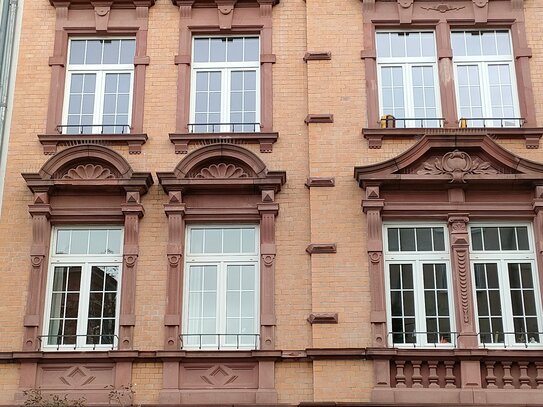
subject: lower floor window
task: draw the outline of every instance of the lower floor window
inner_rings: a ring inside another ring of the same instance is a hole
[[[59,229],[54,232],[48,284],[45,332],[42,338],[43,349],[112,348],[117,345],[117,325],[119,310],[120,281],[121,273],[121,229]]]
[[[397,227],[387,226],[386,263],[386,278],[388,289],[390,341],[393,344],[410,344],[422,346],[452,343],[452,310],[448,255],[445,245],[445,235],[443,226],[421,227]]]
[[[221,227],[200,227],[188,228],[188,238],[185,275],[183,347],[201,349],[238,349],[257,348],[259,339],[259,274],[257,234],[257,226]]]
[[[479,338],[481,344],[507,346],[537,344],[541,343],[541,301],[539,297],[538,282],[531,233],[529,226],[478,226],[471,228],[472,246],[472,264]]]
[[[474,308],[477,325],[477,335],[481,346],[527,346],[540,344],[543,340],[541,302],[537,269],[531,225],[512,225],[472,224],[470,228],[470,252]],[[446,237],[446,226],[421,226],[385,225],[385,278],[387,290],[389,341],[393,346],[442,346],[446,344],[454,345],[458,336],[454,329],[452,298],[457,297],[453,291],[450,267],[450,251]]]

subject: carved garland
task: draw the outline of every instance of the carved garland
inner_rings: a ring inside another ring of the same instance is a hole
[[[437,158],[432,162],[425,162],[422,169],[416,173],[420,175],[449,175],[451,178],[450,183],[466,183],[465,176],[469,174],[474,175],[493,175],[498,173],[498,171],[491,167],[491,163],[477,159],[479,158],[472,159],[468,153],[459,150],[455,150],[445,154],[441,159]]]

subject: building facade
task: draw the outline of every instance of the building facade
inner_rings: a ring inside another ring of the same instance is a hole
[[[0,224],[0,405],[22,404],[27,390],[85,398],[87,404],[126,403],[157,405],[200,404],[311,404],[348,402],[369,405],[543,405],[543,157],[539,143],[543,132],[543,53],[539,23],[543,15],[541,0],[346,0],[339,2],[308,0],[38,0],[25,2]]]

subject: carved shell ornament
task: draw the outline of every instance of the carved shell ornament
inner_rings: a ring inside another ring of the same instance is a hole
[[[473,159],[466,152],[455,150],[454,151],[447,153],[441,158],[437,158],[432,162],[425,162],[422,169],[416,173],[420,175],[448,175],[452,177],[450,183],[465,183],[465,176],[469,174],[472,175],[490,175],[499,173],[491,166],[490,162],[482,161],[477,158]]]
[[[195,178],[206,179],[220,179],[243,178],[247,178],[248,175],[243,169],[232,164],[218,163],[220,164],[212,164],[208,167],[204,168],[196,174]]]
[[[61,179],[85,180],[106,179],[114,179],[115,175],[108,169],[100,165],[88,164],[84,165],[79,165],[76,167],[69,170]]]

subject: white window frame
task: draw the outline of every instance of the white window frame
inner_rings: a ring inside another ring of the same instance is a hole
[[[516,72],[514,60],[514,50],[512,41],[511,30],[508,28],[511,55],[506,57],[502,55],[458,56],[453,56],[453,61],[455,84],[455,97],[459,120],[461,120],[459,86],[459,79],[458,67],[462,66],[477,65],[479,74],[479,82],[481,90],[481,97],[483,117],[489,119],[484,121],[486,127],[492,127],[495,125],[486,126],[486,122],[494,123],[495,122],[501,122],[502,118],[493,118],[488,71],[489,65],[493,65],[497,64],[504,65],[508,65],[511,79],[511,85],[514,113],[514,118],[520,118],[520,111]],[[485,31],[505,31],[501,29],[497,30],[459,29],[452,29],[451,32],[462,32],[466,33],[476,31],[480,32]],[[517,120],[517,125],[503,127],[521,127],[523,123]],[[468,119],[467,127],[474,127]]]
[[[432,67],[434,79],[434,83],[436,106],[436,121],[440,122],[442,111],[441,103],[437,53],[436,35],[434,30],[415,30],[411,31],[399,30],[377,30],[375,36],[379,33],[410,33],[431,32],[434,37],[434,43],[435,57],[382,57],[376,56],[378,90],[379,108],[380,116],[385,115],[393,114],[393,112],[385,112],[383,106],[383,100],[382,87],[383,83],[382,76],[382,67],[402,67],[404,95],[404,100],[405,118],[410,119],[415,118],[412,71],[412,67]],[[426,123],[431,120],[426,121],[420,126],[420,122],[415,120],[406,120],[404,127],[409,128],[418,127],[427,127]],[[435,118],[425,118],[429,120]]]
[[[217,265],[217,291],[216,314],[218,329],[217,334],[226,335],[226,309],[227,276],[226,269],[229,264],[242,265],[255,265],[255,312],[254,333],[237,335],[256,335],[254,345],[227,345],[225,336],[217,337],[217,343],[210,345],[190,345],[188,340],[182,342],[182,348],[189,350],[246,350],[258,349],[260,345],[260,249],[260,225],[250,224],[194,224],[186,227],[185,240],[185,260],[183,289],[182,320],[182,335],[191,335],[188,331],[189,309],[189,266],[196,266]],[[255,253],[245,254],[209,254],[191,253],[190,238],[192,229],[211,229],[215,228],[226,229],[244,228],[245,227],[255,228]]]
[[[523,222],[505,222],[481,223],[477,222],[469,225],[470,255],[471,278],[473,283],[472,292],[477,332],[480,332],[479,322],[478,307],[475,282],[475,271],[474,264],[479,263],[496,263],[498,268],[498,279],[500,286],[500,298],[502,313],[502,320],[504,332],[514,332],[511,300],[509,295],[510,287],[507,265],[509,263],[529,263],[532,267],[532,274],[534,289],[535,305],[539,329],[543,332],[543,314],[541,302],[541,293],[538,270],[535,250],[535,243],[532,224]],[[471,229],[480,227],[528,227],[528,234],[529,250],[510,250],[488,251],[477,251],[473,250],[471,235]],[[540,343],[519,343],[515,342],[514,335],[504,335],[504,343],[482,343],[480,336],[478,336],[479,345],[489,348],[502,348],[506,347],[519,348],[543,348],[543,334],[539,335]]]
[[[70,64],[71,48],[72,41],[83,40],[132,40],[136,41],[136,37],[71,37],[69,40],[66,67],[66,80],[63,104],[62,124],[68,125],[69,103],[71,84],[73,74],[96,74],[95,93],[93,115],[93,125],[91,134],[97,134],[102,132],[103,109],[105,94],[105,78],[107,74],[130,74],[130,88],[128,112],[128,121],[125,134],[131,132],[132,110],[134,94],[134,64]],[[80,127],[87,127],[87,125],[81,125]]]
[[[260,61],[243,62],[245,61],[233,62],[195,62],[194,57],[195,53],[194,49],[195,39],[202,38],[259,38],[259,49],[261,49],[261,39],[259,35],[231,35],[209,36],[192,36],[191,52],[192,56],[191,75],[190,108],[190,123],[194,125],[196,121],[195,117],[196,89],[196,77],[198,72],[221,72],[221,100],[220,123],[230,123],[230,113],[231,77],[230,73],[233,71],[256,71],[256,106],[255,123],[260,123],[261,117],[261,90]],[[218,126],[219,130],[215,131],[213,127],[210,133],[225,132],[233,132],[228,124]],[[254,132],[260,132],[260,126],[255,124]],[[198,123],[198,125],[206,125],[206,123]]]
[[[387,342],[389,346],[401,348],[426,347],[437,348],[450,348],[455,346],[457,339],[455,333],[455,311],[453,299],[454,293],[450,255],[450,245],[448,235],[448,228],[446,224],[438,223],[402,223],[396,222],[392,223],[384,222],[383,227],[384,259],[384,266],[386,298],[388,335]],[[432,343],[427,341],[426,317],[424,291],[424,282],[422,268],[423,263],[437,264],[435,263],[445,264],[447,277],[447,290],[449,294],[449,303],[450,332],[451,343]],[[392,326],[392,313],[390,293],[390,272],[389,268],[390,264],[411,264],[413,271],[413,283],[416,331],[421,333],[415,335],[416,339],[415,343],[393,343]],[[407,251],[403,252],[397,251],[392,252],[388,250],[388,229],[393,228],[435,228],[437,227],[443,228],[444,236],[444,251]]]
[[[67,226],[65,227],[53,227],[52,231],[47,280],[43,337],[41,346],[44,351],[98,350],[116,349],[118,346],[119,320],[122,288],[123,258],[122,254],[124,234],[124,228],[115,226]],[[119,272],[117,286],[115,328],[113,344],[86,344],[86,338],[88,319],[88,312],[92,266],[118,267]],[[81,267],[80,293],[77,323],[76,344],[69,344],[49,345],[47,337],[49,333],[54,274],[55,267],[74,267]],[[75,254],[54,254],[57,243],[58,231],[67,230],[106,230],[117,229],[121,231],[120,245],[121,253],[113,255],[107,254],[102,255],[96,254],[91,255]]]

